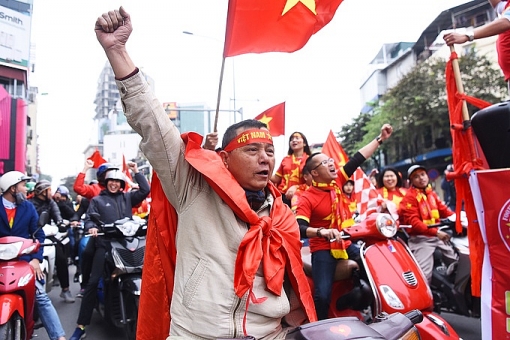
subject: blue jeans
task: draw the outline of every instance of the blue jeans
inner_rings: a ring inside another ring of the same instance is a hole
[[[331,300],[331,293],[337,264],[339,260],[334,258],[331,254],[329,250],[320,250],[312,253],[312,277],[314,285],[314,301],[318,319],[323,320],[328,318],[328,313]],[[359,246],[353,242],[346,250],[350,259],[357,260],[359,257]]]
[[[35,307],[38,309],[39,317],[51,340],[56,340],[60,337],[66,336],[64,331],[57,313],[49,297],[45,291],[43,285],[36,279],[36,299]]]

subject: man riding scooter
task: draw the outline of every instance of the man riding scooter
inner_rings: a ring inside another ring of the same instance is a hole
[[[400,219],[403,225],[411,225],[409,232],[410,236],[408,242],[409,247],[412,251],[418,263],[429,283],[431,282],[434,259],[433,255],[436,248],[441,251],[444,263],[451,267],[458,261],[458,257],[449,243],[450,235],[443,231],[437,228],[429,228],[428,225],[434,224],[439,222],[441,218],[447,218],[454,222],[457,215],[447,207],[433,190],[429,182],[429,178],[425,167],[418,165],[413,165],[408,169],[407,176],[411,185],[400,204]]]

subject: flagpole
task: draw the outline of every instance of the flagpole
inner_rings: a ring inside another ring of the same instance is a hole
[[[221,67],[219,84],[217,101],[215,117],[213,129],[213,132],[217,132],[217,128],[219,113],[219,109],[221,96],[221,92],[223,79],[225,62],[225,57],[222,58],[222,63]]]
[[[458,59],[456,58],[452,60],[452,66],[457,87],[458,93],[461,94],[465,94],[461,77],[460,69]],[[470,124],[470,119],[468,110],[466,100],[462,99],[462,111],[463,125],[464,129],[468,128]],[[452,53],[456,52],[454,46],[450,46],[450,52]]]

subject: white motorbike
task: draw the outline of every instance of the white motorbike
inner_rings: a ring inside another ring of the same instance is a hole
[[[65,232],[61,232],[58,226],[53,224],[47,224],[42,228],[45,234],[45,244],[53,244],[53,246],[45,246],[43,249],[43,261],[40,265],[43,272],[45,276],[45,289],[48,294],[51,290],[55,281],[54,277],[56,276],[55,266],[56,252],[55,244],[58,243],[65,245],[70,242],[67,231]],[[68,220],[63,222],[67,225],[69,224]]]

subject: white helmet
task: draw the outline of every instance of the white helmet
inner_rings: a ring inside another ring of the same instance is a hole
[[[10,187],[19,183],[22,181],[30,180],[32,178],[27,176],[21,172],[17,171],[12,171],[5,173],[0,179],[0,189],[3,193],[7,191]]]
[[[119,180],[121,183],[121,188],[124,189],[125,189],[125,184],[126,178],[123,172],[117,169],[109,171],[108,171],[105,177],[105,183],[107,183],[109,179],[110,180]]]

